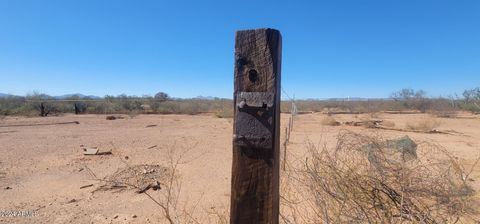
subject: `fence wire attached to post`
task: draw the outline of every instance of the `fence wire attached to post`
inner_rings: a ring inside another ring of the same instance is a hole
[[[285,135],[283,145],[284,148],[283,153],[283,163],[282,168],[284,172],[286,170],[287,156],[287,146],[290,141],[290,136],[293,129],[294,117],[297,115],[298,111],[298,110],[295,103],[295,97],[291,98],[290,97],[286,91],[282,88],[282,92],[288,97],[291,102],[290,115],[287,127],[285,127]]]

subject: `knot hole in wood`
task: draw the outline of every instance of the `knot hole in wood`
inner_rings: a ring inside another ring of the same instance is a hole
[[[255,83],[258,79],[258,72],[254,69],[250,69],[248,73],[248,77],[250,81],[250,82]]]

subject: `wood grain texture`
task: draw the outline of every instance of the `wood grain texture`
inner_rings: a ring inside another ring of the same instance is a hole
[[[234,106],[237,106],[236,94],[242,92],[269,92],[274,93],[274,103],[267,115],[261,118],[272,125],[271,133],[272,142],[271,147],[260,149],[252,147],[243,146],[233,143],[232,181],[231,202],[231,217],[230,222],[236,224],[243,224],[270,223],[275,224],[279,222],[279,153],[280,120],[281,64],[281,35],[279,31],[272,29],[257,29],[253,30],[238,31],[236,35],[235,48],[234,91]],[[234,126],[238,125],[234,118]],[[235,115],[239,112],[235,109]]]

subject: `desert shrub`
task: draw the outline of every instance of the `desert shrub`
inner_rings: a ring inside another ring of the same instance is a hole
[[[215,116],[219,118],[233,118],[234,114],[233,109],[229,109],[223,108],[225,109],[221,109],[215,112]]]
[[[134,110],[132,110],[128,112],[128,115],[131,119],[136,117],[136,115],[137,117],[139,113],[140,115],[140,111]]]
[[[462,108],[467,111],[469,111],[476,114],[480,113],[480,108],[479,106],[472,103],[466,103],[462,105]]]
[[[341,123],[336,120],[336,119],[331,116],[327,116],[325,117],[321,120],[321,124],[323,125],[330,126],[339,126],[340,124]]]
[[[477,212],[473,191],[468,181],[471,171],[467,171],[454,156],[442,147],[424,142],[418,144],[415,157],[406,160],[394,156],[391,150],[381,137],[361,135],[350,132],[343,132],[339,134],[336,147],[332,149],[307,143],[308,153],[304,162],[291,165],[282,178],[282,207],[281,216],[284,223],[444,223],[473,222],[470,217]],[[376,156],[372,161],[372,154]]]
[[[438,121],[440,120],[433,118],[427,117],[417,122],[411,121],[406,123],[406,129],[409,130],[417,131],[428,132],[433,130],[437,128],[441,125],[441,121]]]
[[[401,102],[402,106],[405,108],[418,110],[424,113],[425,112],[430,108],[431,102],[426,96],[426,92],[422,90],[415,90],[408,88],[404,88],[404,89],[394,92],[391,94],[391,98],[398,102]]]
[[[431,107],[431,113],[436,116],[440,117],[451,118],[456,117],[456,113],[457,114],[455,101],[442,98],[432,100]]]

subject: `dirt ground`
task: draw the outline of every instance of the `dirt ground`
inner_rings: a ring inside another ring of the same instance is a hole
[[[215,223],[218,217],[227,217],[230,195],[232,119],[218,118],[210,114],[192,115],[140,115],[132,118],[127,116],[123,119],[106,120],[104,115],[67,115],[58,117],[32,118],[7,117],[0,120],[0,212],[17,211],[34,212],[32,217],[0,217],[0,223],[166,223],[165,216],[159,205],[152,199],[161,200],[165,187],[157,191],[147,190],[148,195],[136,193],[134,189],[117,190],[97,190],[106,183],[101,180],[109,177],[119,170],[138,165],[154,165],[169,166],[169,158],[182,158],[178,168],[179,180],[179,207],[185,208],[202,223]],[[393,122],[397,128],[403,128],[409,123],[430,119],[434,119],[439,124],[436,129],[454,134],[434,134],[372,129],[360,127],[321,125],[324,114],[303,114],[295,117],[294,127],[287,149],[287,161],[301,158],[305,149],[305,144],[309,142],[330,147],[335,145],[338,133],[346,129],[361,133],[380,134],[388,138],[395,138],[407,135],[417,142],[428,141],[441,145],[458,157],[466,167],[471,166],[480,154],[480,117],[464,115],[459,118],[435,118],[421,114],[377,114],[374,118]],[[82,147],[97,147],[102,151],[111,151],[112,155],[100,155],[84,156]],[[334,115],[335,119],[342,122],[370,118],[371,115]],[[480,191],[480,167],[475,167],[472,176],[474,189]],[[76,121],[80,124],[68,124],[25,126],[11,126],[16,125],[47,124]],[[282,135],[289,116],[282,113]]]

